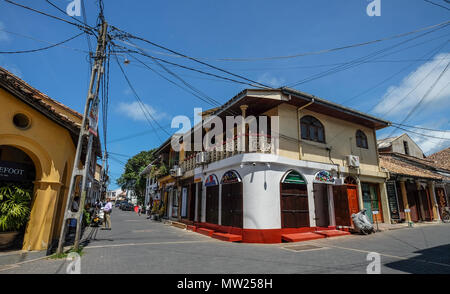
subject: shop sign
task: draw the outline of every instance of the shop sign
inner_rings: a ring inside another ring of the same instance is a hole
[[[239,175],[236,171],[231,170],[231,171],[226,172],[222,178],[222,184],[227,184],[240,183],[241,181],[241,179]]]
[[[7,181],[30,181],[34,180],[34,176],[33,167],[29,165],[13,162],[4,161],[0,161],[0,180]]]
[[[217,186],[219,183],[217,179],[216,175],[212,174],[213,175],[208,176],[205,182],[205,187],[213,186]]]
[[[393,219],[399,220],[400,218],[398,199],[397,191],[395,181],[387,181],[386,184],[387,195],[388,201],[391,217]]]
[[[315,175],[314,182],[316,183],[331,184],[335,184],[335,179],[331,174],[330,172],[326,171],[320,171]]]

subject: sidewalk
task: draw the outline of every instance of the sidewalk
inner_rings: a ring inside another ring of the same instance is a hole
[[[384,223],[380,223],[379,225],[378,223],[378,228],[381,232],[385,231],[401,229],[405,229],[410,228],[409,224],[408,223],[388,224]],[[436,221],[432,222],[428,222],[414,223],[413,222],[412,227],[419,227],[433,225],[441,224],[443,223],[439,221]],[[377,229],[377,224],[374,224],[375,229]]]
[[[47,250],[37,251],[30,251],[17,250],[13,251],[0,252],[0,268],[3,266],[24,263],[41,259],[47,258],[51,255],[47,255]],[[83,244],[83,242],[89,241],[92,231],[93,231],[91,227],[87,227],[84,231],[80,243]],[[66,251],[70,249],[73,245],[65,245],[63,250]]]

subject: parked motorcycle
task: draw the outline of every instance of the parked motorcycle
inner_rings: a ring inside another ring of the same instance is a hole
[[[371,234],[376,232],[374,227],[373,226],[373,225],[369,220],[366,214],[367,209],[364,209],[359,212],[351,215],[354,224],[357,231],[365,235]]]
[[[98,209],[100,210],[96,210],[92,217],[91,226],[96,227],[102,226],[104,218],[104,214],[103,209]]]

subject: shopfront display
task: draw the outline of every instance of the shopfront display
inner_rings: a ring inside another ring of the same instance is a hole
[[[372,223],[378,222],[379,223],[383,222],[381,200],[379,195],[379,191],[378,184],[368,183],[361,183],[363,202],[364,207],[366,210],[366,214],[369,219]]]

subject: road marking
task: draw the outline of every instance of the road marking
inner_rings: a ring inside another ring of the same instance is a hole
[[[143,233],[152,232],[155,230],[149,229],[144,230],[146,229],[142,230],[134,230],[131,232],[136,233]]]
[[[128,243],[124,244],[106,245],[90,246],[84,247],[84,249],[88,249],[109,248],[117,247],[134,246],[139,246],[158,245],[179,244],[200,243],[206,243],[219,242],[219,241],[212,239],[213,240],[197,241],[181,241],[163,242],[159,242],[139,243]]]
[[[417,259],[411,260],[411,257],[404,257],[386,254],[377,252],[379,255],[392,258],[403,260],[408,260],[438,265],[448,267],[450,267],[450,264],[446,264],[437,262],[429,261],[421,259]],[[327,244],[328,247],[332,247],[334,248],[346,250],[359,252],[362,253],[371,253],[375,251],[370,251],[352,248],[330,245]],[[317,246],[320,246],[320,244],[316,243],[310,243]],[[421,255],[417,255],[415,256],[419,256]]]

